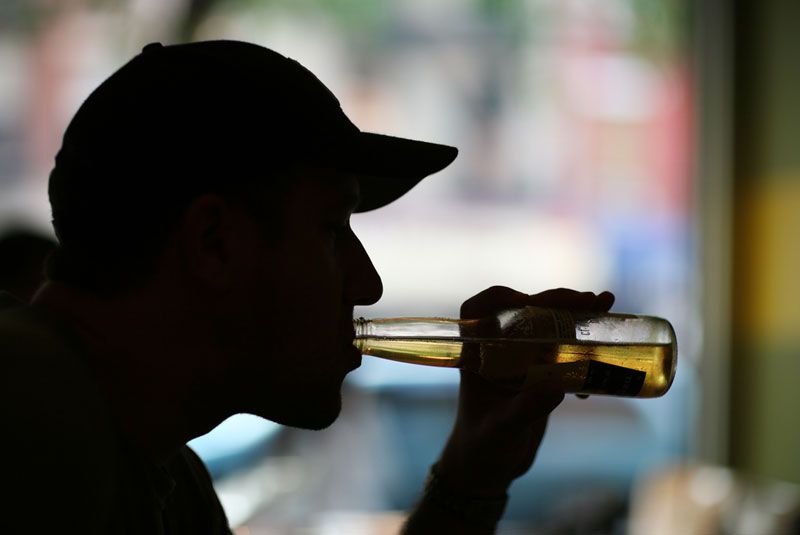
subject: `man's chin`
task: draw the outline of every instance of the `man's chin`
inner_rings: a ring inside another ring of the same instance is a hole
[[[319,403],[315,404],[311,403],[289,407],[279,411],[272,410],[257,414],[278,424],[302,429],[313,430],[321,430],[330,427],[336,420],[341,412],[341,397],[339,396],[335,401],[329,400],[325,403]]]

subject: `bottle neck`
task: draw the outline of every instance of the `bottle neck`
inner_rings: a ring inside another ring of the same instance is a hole
[[[446,318],[401,317],[399,318],[386,318],[370,320],[359,318],[353,321],[356,339],[373,338],[412,339],[456,339],[462,336],[461,328],[465,321]]]

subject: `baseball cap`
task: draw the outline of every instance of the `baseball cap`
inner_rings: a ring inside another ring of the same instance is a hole
[[[136,206],[145,211],[149,203],[173,199],[212,188],[220,188],[240,175],[300,163],[357,175],[362,195],[357,213],[379,208],[402,196],[425,177],[446,167],[457,157],[456,147],[361,131],[344,113],[337,98],[316,76],[298,62],[266,48],[241,41],[219,40],[165,46],[154,42],[99,85],[83,103],[68,126],[50,178],[49,189],[54,223],[62,240],[82,220],[105,209],[107,218],[127,217],[120,206]]]

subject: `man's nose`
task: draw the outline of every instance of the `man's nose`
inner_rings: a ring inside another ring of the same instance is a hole
[[[346,286],[345,291],[347,299],[352,305],[370,305],[376,303],[382,295],[383,291],[382,281],[369,256],[359,239],[353,234],[354,241],[351,261],[348,266],[345,282]]]

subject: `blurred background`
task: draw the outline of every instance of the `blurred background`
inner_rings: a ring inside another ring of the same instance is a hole
[[[502,533],[566,534],[795,533],[800,502],[800,388],[800,317],[798,313],[800,254],[800,63],[800,3],[789,0],[732,3],[721,0],[78,0],[4,0],[0,5],[0,236],[51,235],[46,190],[48,174],[66,124],[89,91],[148,43],[222,38],[246,40],[270,47],[307,65],[338,96],[346,113],[363,129],[459,146],[459,160],[388,208],[354,217],[353,224],[384,279],[385,295],[377,305],[355,312],[366,317],[409,315],[457,316],[461,301],[491,284],[503,284],[531,293],[559,286],[616,293],[615,310],[670,318],[678,335],[680,358],[675,384],[665,397],[653,400],[611,398],[569,399],[556,411],[533,470],[514,484]],[[418,496],[429,465],[435,461],[453,422],[458,372],[368,359],[345,383],[343,417],[325,432],[298,431],[242,414],[191,444],[207,463],[235,533],[393,533]],[[24,253],[0,247],[0,269]],[[42,258],[30,253],[32,271]]]

